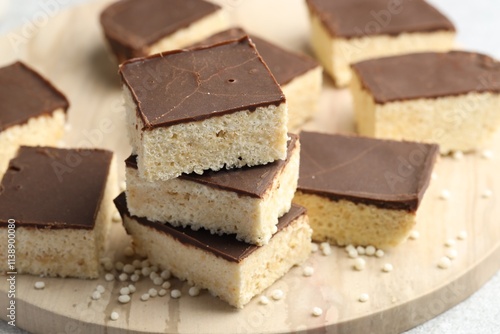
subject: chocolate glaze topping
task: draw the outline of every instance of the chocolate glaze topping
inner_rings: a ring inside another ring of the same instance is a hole
[[[128,87],[137,106],[137,111],[143,122],[145,130],[187,122],[201,121],[207,118],[245,110],[253,111],[258,107],[281,104],[286,100],[279,86],[248,37],[244,37],[238,40],[225,42],[208,47],[189,50],[177,50],[144,58],[130,60],[120,65],[120,73],[124,84]]]
[[[424,0],[404,0],[400,1],[386,0],[306,0],[309,10],[319,18],[331,36],[349,38],[383,34],[395,36],[403,33],[449,31],[456,31],[450,20]]]
[[[95,149],[62,149],[43,147],[28,147],[22,146],[19,150],[17,156],[11,160],[0,187],[0,226],[6,226],[9,219],[14,219],[18,227],[31,227],[51,229],[61,229],[65,228],[80,229],[93,229],[104,193],[113,155],[110,151]]]
[[[328,197],[333,200],[345,199],[357,203],[370,204],[382,208],[402,210],[413,212],[417,209],[429,182],[432,169],[438,154],[438,145],[375,139],[361,137],[325,134],[313,132],[300,132],[301,150],[300,173],[298,185],[299,191]]]
[[[154,229],[162,233],[168,234],[182,243],[188,245],[193,246],[212,253],[229,261],[239,263],[260,247],[237,240],[235,235],[223,235],[211,234],[208,230],[200,229],[196,231],[189,228],[179,227],[175,227],[167,223],[152,222],[146,219],[130,215],[127,206],[125,193],[123,193],[114,200],[117,208],[121,215],[134,219],[140,224]],[[289,225],[300,216],[305,214],[306,210],[302,207],[297,205],[292,205],[290,211],[280,218],[277,226],[278,230],[273,236],[278,233]]]
[[[266,192],[272,184],[273,180],[281,171],[288,162],[291,153],[297,144],[298,136],[293,134],[288,135],[292,138],[288,141],[287,156],[286,160],[277,160],[269,164],[250,167],[245,167],[227,170],[223,169],[216,172],[212,171],[206,171],[201,175],[195,173],[187,174],[182,174],[179,178],[195,182],[211,187],[234,192],[244,196],[263,198]],[[127,167],[137,169],[137,156],[133,155],[125,160]]]
[[[101,14],[100,20],[105,36],[110,42],[113,49],[121,60],[146,55],[148,50],[149,46],[180,29],[188,26],[194,22],[220,9],[220,7],[207,1],[199,0],[123,0],[114,3],[105,9]]]
[[[55,87],[39,74],[21,62],[17,62],[0,69],[0,131],[4,130],[11,126],[23,124],[27,123],[30,118],[50,114],[57,109],[62,109],[66,112],[69,106],[68,102],[64,95],[59,91]]]
[[[488,56],[476,53],[460,51],[452,51],[447,53],[419,53],[369,60],[352,65],[353,70],[360,78],[363,88],[369,91],[377,103],[385,103],[400,100],[423,98],[434,98],[453,95],[466,94],[472,92],[500,92],[500,63]]]
[[[288,83],[296,77],[305,73],[310,70],[320,66],[313,58],[306,55],[293,52],[284,49],[252,34],[250,38],[255,45],[259,53],[280,85],[284,85]],[[238,39],[248,34],[241,28],[232,28],[216,34],[201,42],[195,44],[191,47],[208,46],[225,41]]]

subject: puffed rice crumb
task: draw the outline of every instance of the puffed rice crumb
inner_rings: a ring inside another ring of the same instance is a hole
[[[363,303],[368,301],[369,299],[369,295],[366,293],[362,293],[359,297],[359,299],[358,297],[359,302],[363,302]]]
[[[46,288],[45,287],[45,283],[42,281],[36,281],[34,285],[35,289],[39,289],[38,290]]]
[[[194,297],[199,295],[200,291],[200,288],[195,286],[191,287],[190,287],[188,292],[190,296]]]
[[[271,297],[275,300],[279,300],[283,298],[284,296],[284,292],[280,289],[276,289],[272,291]]]
[[[182,295],[180,290],[176,289],[173,290],[172,289],[170,294],[172,298],[176,299],[181,297],[181,295]]]
[[[446,269],[450,267],[451,265],[451,261],[448,257],[444,256],[438,262],[438,267],[442,269]]]
[[[110,316],[110,319],[114,321],[118,320],[119,316],[119,314],[117,312],[113,311]]]
[[[318,307],[314,307],[312,311],[312,315],[318,317],[322,315],[323,314],[323,310],[322,309]]]

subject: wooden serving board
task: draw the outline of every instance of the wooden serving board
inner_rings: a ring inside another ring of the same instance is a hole
[[[188,297],[186,284],[172,279],[172,286],[182,290],[182,298],[157,297],[146,302],[140,302],[140,296],[153,286],[149,280],[140,281],[130,303],[122,305],[116,301],[123,283],[117,281],[65,279],[42,279],[47,284],[45,290],[35,290],[33,286],[41,278],[24,275],[17,275],[17,326],[34,333],[276,333],[306,330],[334,333],[398,333],[425,322],[463,300],[480,287],[500,268],[500,206],[496,197],[500,192],[500,142],[499,138],[488,147],[494,152],[494,159],[482,159],[479,154],[467,155],[461,162],[444,156],[435,168],[438,178],[432,181],[419,212],[417,229],[420,233],[420,239],[407,241],[381,258],[367,257],[366,269],[358,272],[352,269],[353,262],[342,249],[336,247],[328,257],[315,252],[307,262],[315,271],[312,277],[303,277],[301,267],[294,268],[265,292],[268,296],[275,288],[285,291],[284,299],[263,305],[254,300],[242,310],[236,310],[204,291],[197,297]],[[62,13],[37,27],[36,32],[19,30],[0,39],[0,66],[20,58],[42,72],[67,94],[71,103],[68,131],[65,140],[68,146],[96,146],[114,150],[121,162],[130,152],[126,136],[120,86],[115,65],[108,56],[98,22],[98,16],[106,1],[84,5]],[[255,1],[222,0],[235,23],[288,48],[308,52],[308,24],[304,0]],[[303,128],[328,132],[353,132],[353,122],[349,91],[335,90],[326,76],[318,114]],[[120,224],[113,224],[107,256],[126,260],[121,251],[130,243]],[[458,256],[447,270],[436,267],[447,248],[443,245],[447,239],[455,239]],[[0,279],[0,317],[5,320],[5,310],[8,302],[6,280]],[[107,289],[100,300],[94,301],[89,297],[99,283]],[[315,306],[323,308],[323,315],[314,318],[310,313]],[[449,200],[438,199],[442,189],[449,189],[451,196]],[[394,266],[392,273],[382,273],[381,268],[387,262]],[[358,296],[367,292],[371,298],[365,303],[359,303]],[[493,197],[483,199],[481,195],[486,188],[493,191]],[[115,310],[121,315],[117,321],[110,321],[109,314]],[[460,231],[466,231],[469,237],[464,240],[457,240]],[[123,179],[124,167],[120,165],[119,174]],[[274,15],[286,8],[286,15]]]

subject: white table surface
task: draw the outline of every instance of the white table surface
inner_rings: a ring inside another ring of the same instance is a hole
[[[407,334],[421,334],[425,333],[442,334],[489,334],[500,333],[500,271],[494,277],[477,292],[465,301],[430,321],[405,333]],[[500,60],[500,0],[428,0],[449,16],[458,29],[457,43],[464,48],[488,54]],[[22,25],[41,9],[42,3],[57,3],[59,8],[63,9],[90,0],[0,0],[0,36]],[[18,328],[14,328],[0,320],[0,333],[30,334]]]

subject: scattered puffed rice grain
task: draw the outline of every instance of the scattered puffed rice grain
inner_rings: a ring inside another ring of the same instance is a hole
[[[114,268],[113,263],[111,261],[110,259],[110,261],[103,264],[104,269],[107,271],[112,271]]]
[[[275,300],[279,300],[283,298],[284,294],[284,292],[283,291],[279,289],[276,289],[272,291],[271,297]]]
[[[120,295],[129,295],[130,293],[130,289],[127,287],[122,287],[119,292],[120,292]]]
[[[331,247],[329,243],[327,242],[323,242],[320,244],[320,248],[323,254],[323,255],[327,256],[331,254]]]
[[[379,249],[375,252],[375,256],[379,258],[383,257],[385,254],[385,252],[381,249]]]
[[[118,271],[122,271],[124,266],[125,265],[121,262],[119,261],[115,263],[115,269]]]
[[[367,302],[369,299],[369,295],[366,293],[362,293],[359,297],[359,299],[358,297],[359,302]]]
[[[483,197],[481,198],[488,198],[492,197],[493,193],[492,190],[488,189],[484,190],[481,196]]]
[[[443,189],[440,194],[440,199],[444,200],[448,200],[450,198],[451,194],[449,190],[445,189]]]
[[[189,288],[188,294],[193,297],[198,296],[200,293],[200,288],[195,286]]]
[[[318,307],[314,307],[312,311],[312,315],[318,317],[322,315],[323,314],[323,310],[322,309]]]
[[[142,265],[143,269],[145,267],[150,267],[150,261],[147,259],[142,261]]]
[[[366,251],[364,247],[362,246],[357,246],[356,249],[359,255],[365,255]]]
[[[45,283],[42,281],[36,281],[34,285],[35,289],[44,289],[45,287]]]
[[[128,274],[133,274],[135,271],[135,267],[131,264],[125,264],[123,268],[123,272],[127,273]]]
[[[314,272],[314,268],[310,266],[305,266],[303,269],[303,276],[309,277],[312,276]]]
[[[456,258],[458,254],[456,250],[451,248],[447,250],[445,254],[447,258],[448,257],[451,261],[452,260]]]
[[[152,288],[148,290],[148,295],[149,293],[150,297],[156,297],[158,293],[158,291],[154,288]]]
[[[351,249],[348,254],[349,257],[352,258],[356,258],[358,257],[358,253],[356,249]]]
[[[463,152],[461,151],[454,151],[452,155],[453,159],[458,161],[463,160],[464,156]]]
[[[151,273],[151,271],[149,267],[143,267],[141,271],[142,275],[145,277],[149,277],[149,276]]]
[[[348,253],[351,251],[357,249],[351,244],[350,244],[345,247],[345,251]]]
[[[465,230],[461,230],[463,231],[460,231],[457,237],[460,240],[465,240],[467,237],[467,232]]]
[[[121,282],[127,281],[129,277],[126,273],[121,273],[118,278]]]
[[[159,296],[162,297],[166,295],[167,294],[167,290],[165,289],[160,289],[158,293]]]
[[[140,278],[139,275],[135,274],[133,274],[130,276],[130,280],[133,282],[138,282]]]
[[[457,242],[453,239],[449,239],[445,241],[445,246],[448,247],[453,247],[456,243]]]
[[[374,246],[370,245],[366,247],[365,250],[366,255],[371,256],[375,255],[376,249]]]
[[[484,160],[485,159],[489,160],[493,158],[493,151],[489,150],[484,150],[481,152],[481,156]]]
[[[420,232],[416,230],[412,230],[409,235],[409,237],[411,240],[415,240],[419,238],[420,236]]]
[[[387,263],[383,265],[382,270],[382,271],[387,273],[392,271],[393,269],[393,265],[389,263]]]
[[[153,279],[153,284],[159,286],[163,284],[164,282],[163,278],[159,277],[157,277]]]
[[[360,271],[364,269],[366,265],[366,261],[362,258],[359,257],[355,259],[353,267],[357,270]]]
[[[312,242],[311,245],[311,250],[313,253],[318,251],[319,249],[319,247],[317,243]]]
[[[120,214],[118,213],[120,212],[115,211],[114,213],[113,211],[112,220],[114,222],[121,222],[122,219]]]
[[[181,291],[177,289],[173,289],[175,290],[172,290],[170,294],[172,298],[176,299],[181,297]]]
[[[154,271],[152,271],[149,276],[150,279],[153,280],[156,278],[160,277],[158,273]]]
[[[140,260],[136,259],[137,260],[133,260],[132,264],[135,268],[136,269],[140,269],[138,270],[142,269],[142,262]]]
[[[269,298],[263,295],[261,297],[260,295],[259,302],[260,304],[265,305],[269,304],[269,300],[270,302]]]
[[[113,274],[111,273],[106,273],[104,279],[105,277],[105,280],[109,282],[114,280],[115,278]]]
[[[101,293],[98,291],[94,291],[91,296],[92,299],[95,300],[99,300],[101,297]]]
[[[438,262],[438,267],[442,269],[446,269],[450,267],[451,265],[451,261],[448,257],[444,256],[446,257],[442,257]]]
[[[130,293],[134,293],[136,292],[136,288],[135,285],[131,284],[128,285],[129,291]]]
[[[162,288],[167,289],[169,289],[171,287],[171,283],[167,281],[166,281],[162,284]]]
[[[131,257],[135,255],[135,252],[133,248],[129,246],[124,249],[124,255],[128,257]]]
[[[116,312],[112,312],[110,316],[110,319],[114,321],[118,320],[119,316],[120,315]]]
[[[103,293],[105,292],[105,288],[101,285],[97,285],[96,287],[96,291],[97,291],[102,294]]]
[[[129,295],[120,295],[118,298],[118,300],[119,302],[124,304],[130,302],[131,298]]]
[[[148,293],[144,293],[146,294],[141,295],[141,301],[146,301],[150,299],[150,295]]]
[[[163,270],[160,275],[160,277],[164,279],[165,280],[170,278],[171,276],[171,272],[168,270]]]
[[[155,265],[154,265],[150,267],[151,271],[154,272],[158,272],[159,268]]]

